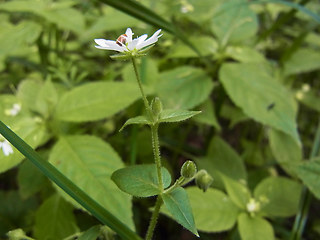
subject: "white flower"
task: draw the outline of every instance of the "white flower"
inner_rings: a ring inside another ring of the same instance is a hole
[[[7,156],[13,153],[13,151],[12,147],[9,142],[0,135],[0,149],[2,149],[4,155]]]
[[[132,28],[127,28],[126,33],[122,35],[115,41],[111,40],[99,39],[94,39],[94,41],[99,45],[94,46],[99,49],[110,50],[119,51],[117,52],[123,53],[126,55],[135,56],[139,55],[139,52],[142,52],[146,47],[150,47],[155,43],[159,40],[158,39],[163,35],[159,35],[161,31],[161,29],[157,30],[151,37],[147,39],[148,35],[146,34],[143,35],[134,39],[131,38],[134,34],[131,29]]]
[[[260,209],[260,203],[253,198],[251,198],[247,204],[246,206],[247,210],[249,213],[253,213],[259,211]]]
[[[22,104],[17,103],[13,104],[13,105],[11,109],[7,109],[5,110],[5,114],[11,116],[16,116],[21,110],[21,105]]]

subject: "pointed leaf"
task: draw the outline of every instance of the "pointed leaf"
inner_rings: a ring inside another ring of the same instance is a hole
[[[165,123],[174,122],[179,122],[190,118],[202,112],[200,111],[195,111],[179,110],[175,110],[172,109],[168,110],[164,110],[161,112],[159,122]]]
[[[173,218],[180,224],[187,229],[197,236],[199,237],[197,230],[195,226],[194,219],[189,201],[188,196],[186,192],[183,188],[179,187],[169,193],[166,193],[162,195],[163,201],[167,209],[170,213]]]
[[[155,164],[144,164],[142,165],[137,165],[131,166],[117,170],[112,174],[111,178],[117,185],[121,190],[134,196],[139,197],[147,197],[151,196],[158,195],[160,192],[157,173],[156,166]],[[163,166],[161,170],[162,171],[162,175],[164,187],[165,188],[169,186],[171,182],[171,177],[167,169],[166,170]]]
[[[271,224],[266,220],[262,218],[258,217],[251,217],[247,215],[249,214],[243,213],[239,215],[238,222],[238,227],[241,238],[241,239],[246,240],[274,240],[275,238],[273,229]]]
[[[318,70],[320,66],[320,53],[311,48],[301,48],[294,52],[290,58],[285,62],[284,67],[284,74],[289,75],[293,74],[297,74],[307,72]]]
[[[213,103],[211,99],[208,99],[201,107],[201,114],[197,115],[193,118],[194,121],[206,124],[215,127],[219,132],[221,129],[221,128],[217,119],[214,109],[215,108]]]
[[[254,196],[261,204],[261,211],[269,216],[282,217],[289,217],[295,215],[298,210],[299,203],[301,190],[301,184],[289,179],[282,177],[269,177],[260,182],[254,191]]]
[[[214,189],[210,188],[205,192],[196,187],[188,187],[186,190],[188,194],[191,206],[193,210],[194,214],[195,223],[198,230],[208,232],[217,232],[224,231],[228,230],[232,228],[236,222],[239,213],[239,209],[230,199],[226,194],[221,191]]]
[[[53,164],[56,168],[72,181],[80,188],[124,223],[132,229],[134,229],[131,208],[131,197],[120,191],[110,178],[112,173],[119,168],[123,167],[123,163],[118,155],[109,144],[96,137],[84,135],[73,136],[61,137],[52,150],[49,157],[49,162]],[[59,190],[63,197],[74,204],[77,207],[81,207],[63,192]]]
[[[61,120],[74,122],[89,121],[97,120],[112,116],[114,114],[127,107],[140,97],[140,93],[136,84],[121,82],[97,82],[93,83],[88,83],[75,88],[63,95],[57,105],[56,113],[58,118]]]
[[[123,125],[119,131],[121,131],[128,125],[136,124],[143,125],[150,125],[153,123],[151,122],[146,118],[148,117],[142,116],[136,116],[138,117],[131,118],[126,121],[124,125]]]
[[[211,79],[202,69],[191,67],[184,66],[160,73],[160,78],[156,86],[156,92],[159,97],[164,105],[164,109],[168,108],[171,109],[190,109],[195,107],[205,101],[210,95],[214,85]]]
[[[320,159],[316,159],[316,160],[307,161],[302,164],[296,168],[296,171],[299,177],[315,196],[316,198],[320,199]]]
[[[297,131],[296,116],[297,107],[292,95],[286,88],[273,78],[269,72],[265,69],[266,65],[257,66],[257,64],[247,63],[236,64],[232,63],[228,64],[224,64],[220,70],[220,79],[228,94],[235,104],[241,108],[244,112],[246,114],[255,120],[273,127],[290,135],[298,142],[300,142],[298,133]],[[274,105],[272,109],[268,109],[270,105]]]

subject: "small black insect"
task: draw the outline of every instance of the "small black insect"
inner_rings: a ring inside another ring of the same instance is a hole
[[[267,110],[269,111],[273,109],[275,107],[275,103],[271,103],[271,104],[267,106]]]

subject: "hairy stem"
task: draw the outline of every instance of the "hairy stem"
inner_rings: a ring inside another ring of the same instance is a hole
[[[162,200],[161,195],[158,195],[154,210],[152,215],[150,223],[148,229],[145,239],[146,240],[151,240],[153,235],[154,231],[156,225],[160,210],[162,204]]]
[[[141,81],[139,75],[137,67],[135,58],[131,57],[133,58],[131,58],[134,70],[136,77],[137,82],[141,93],[142,97],[147,113],[152,120],[152,115],[150,106],[143,89]]]
[[[163,184],[162,176],[161,171],[161,163],[160,150],[158,134],[158,124],[156,124],[151,126],[152,140],[153,149],[155,164],[156,162],[158,181],[159,185],[161,193],[162,193],[164,189]]]

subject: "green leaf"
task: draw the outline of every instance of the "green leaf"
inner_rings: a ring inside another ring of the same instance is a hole
[[[156,87],[156,92],[163,104],[164,108],[175,109],[190,109],[200,104],[206,100],[209,96],[213,88],[213,83],[210,77],[202,70],[197,68],[189,67],[180,67],[175,69],[160,73],[160,79]]]
[[[269,177],[260,182],[254,191],[254,196],[261,204],[261,211],[265,213],[267,216],[286,217],[295,215],[298,209],[299,202],[300,198],[301,188],[301,184],[289,179],[282,177]]]
[[[117,170],[112,174],[111,178],[117,185],[121,190],[131,195],[138,197],[147,197],[157,195],[160,193],[156,165],[154,164],[144,164],[142,165],[137,165],[131,166]],[[167,169],[166,170],[163,166],[161,170],[163,180],[164,188],[168,187],[171,182],[171,177]]]
[[[212,139],[209,145],[207,153],[204,158],[198,158],[197,163],[198,167],[201,168],[206,169],[214,179],[213,186],[222,187],[223,185],[222,180],[220,177],[219,172],[235,180],[242,181],[246,181],[247,177],[245,166],[242,159],[240,157],[224,140],[217,136],[212,138]]]
[[[44,121],[39,123],[37,119],[28,117],[19,118],[9,126],[14,130],[30,145],[35,148],[47,141],[49,137]],[[23,155],[18,152],[14,147],[13,150],[13,154],[6,156],[0,150],[0,173],[6,171],[20,163],[24,159]]]
[[[215,114],[214,105],[211,99],[208,99],[201,107],[201,114],[197,115],[193,118],[194,121],[212,126],[216,128],[219,132],[221,129],[219,123]]]
[[[58,101],[58,95],[56,90],[51,80],[46,80],[46,81],[41,88],[38,94],[36,95],[37,97],[36,103],[33,105],[36,105],[36,109],[38,109],[38,112],[42,114],[44,117],[48,118],[53,111]]]
[[[250,217],[247,213],[243,213],[239,215],[238,220],[238,227],[240,235],[242,240],[274,240],[275,238],[273,229],[271,224],[266,220],[262,218],[258,217]]]
[[[114,114],[127,107],[140,97],[140,93],[136,84],[121,82],[96,82],[94,83],[88,83],[75,88],[63,95],[58,103],[56,111],[57,117],[61,120],[75,122],[88,121],[92,121],[101,119],[112,116]]]
[[[95,240],[99,237],[100,233],[100,230],[101,226],[99,225],[95,225],[97,226],[94,226],[87,230],[83,233],[82,233],[78,239],[79,240]]]
[[[296,168],[296,172],[299,177],[315,196],[316,198],[320,199],[320,159],[318,159],[314,160],[306,161]]]
[[[292,56],[285,62],[284,67],[284,73],[287,75],[296,74],[318,70],[320,67],[320,53],[310,48],[301,48],[292,54]]]
[[[280,131],[274,129],[270,129],[269,134],[270,147],[275,158],[282,168],[288,173],[293,176],[295,175],[295,169],[297,165],[301,162],[303,157],[302,154],[302,149],[300,144],[299,144],[289,135]]]
[[[228,195],[233,202],[234,203],[240,208],[246,210],[247,208],[247,204],[249,201],[251,197],[251,194],[248,188],[244,185],[239,182],[232,179],[228,177],[224,176],[221,175]]]
[[[29,1],[21,0],[23,1],[9,2],[0,5],[0,9],[3,9],[8,11],[17,12],[30,12],[42,17],[46,20],[53,23],[58,25],[58,27],[76,32],[82,32],[84,28],[85,24],[84,18],[82,14],[79,10],[69,7],[77,3],[74,1],[67,1],[53,4],[49,1],[45,2],[45,1],[40,3],[37,1]],[[72,18],[69,17],[72,16]]]
[[[31,21],[22,21],[21,23],[14,25],[9,24],[5,27],[2,27],[2,30],[0,34],[0,46],[2,46],[0,50],[0,56],[2,55],[9,56],[29,54],[34,50],[30,51],[30,44],[36,41],[40,34],[42,29],[38,23]],[[1,6],[2,2],[0,5]]]
[[[179,122],[190,118],[202,112],[200,111],[194,111],[180,110],[166,109],[161,112],[159,122],[162,123],[166,123]]]
[[[220,80],[233,102],[243,110],[245,114],[260,122],[271,126],[292,136],[297,142],[300,142],[295,119],[297,109],[296,104],[290,92],[282,85],[278,82],[268,73],[255,64],[246,63],[238,64],[231,63],[229,64],[224,64],[220,71]],[[270,105],[274,105],[272,109],[268,109]]]
[[[259,52],[255,49],[253,47],[243,46],[228,46],[226,50],[226,54],[230,57],[237,61],[245,63],[246,62],[266,62],[266,60],[263,54]]]
[[[65,201],[58,195],[54,195],[44,201],[44,202],[38,209],[36,213],[34,229],[34,234],[37,239],[49,240],[50,239],[62,239],[79,231],[78,227],[77,227],[75,218],[73,214],[73,210],[72,206]]]
[[[35,239],[28,237],[25,232],[21,229],[20,228],[18,229],[10,230],[7,234],[7,235],[9,239],[10,240],[35,240]]]
[[[134,228],[131,209],[131,197],[120,191],[110,178],[112,173],[116,170],[123,167],[121,160],[117,153],[113,150],[111,146],[100,139],[96,137],[83,135],[84,136],[77,136],[61,137],[55,145],[50,153],[49,162],[53,164],[57,169],[76,184],[80,188],[84,191],[102,206],[109,210],[114,215],[132,229]],[[79,207],[67,194],[61,194],[67,200],[72,202],[77,207]]]
[[[197,37],[192,37],[190,38],[190,42],[197,47],[202,56],[206,56],[215,54],[218,48],[218,44],[214,38],[205,36],[195,36]],[[173,44],[168,55],[166,56],[169,58],[193,58],[198,57],[200,56],[189,47],[184,44],[178,42]]]
[[[117,218],[90,197],[85,192],[75,185],[72,181],[67,178],[59,171],[47,161],[42,159],[38,153],[34,151],[32,147],[30,146],[11,130],[0,120],[0,133],[26,157],[37,167],[51,180],[55,183],[70,196],[80,204],[86,209],[95,217],[103,223],[108,226],[118,234],[121,238],[128,240],[142,240],[139,236]]]
[[[195,223],[198,230],[208,232],[216,232],[225,231],[231,229],[234,225],[237,219],[239,212],[238,208],[230,199],[230,198],[221,191],[214,189],[210,188],[205,192],[196,187],[188,187],[186,190],[188,194],[191,206],[193,210],[194,214]]]
[[[256,14],[252,11],[245,0],[229,0],[224,2],[216,11],[211,21],[211,26],[212,30],[220,41],[222,46],[226,46],[228,42],[232,43],[239,42],[254,37],[258,29],[258,25],[257,18]]]
[[[125,123],[121,128],[119,131],[121,131],[128,125],[136,124],[143,125],[150,125],[153,123],[146,118],[148,117],[142,116],[138,116],[133,118],[128,119]]]
[[[194,219],[192,214],[192,210],[189,201],[188,196],[186,192],[183,188],[179,187],[175,189],[172,192],[163,194],[162,197],[164,203],[167,209],[171,215],[177,222],[197,236],[199,237],[197,230],[195,226]]]

